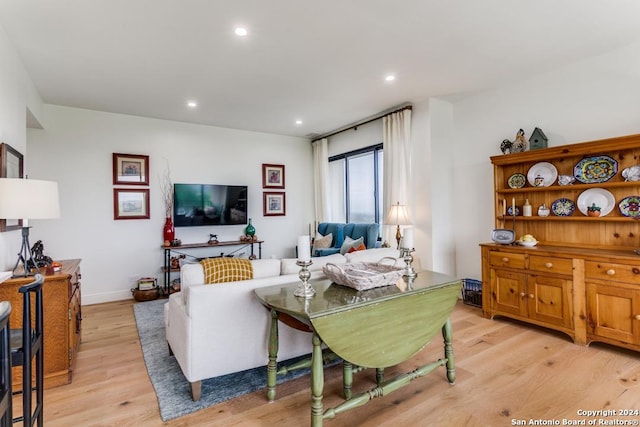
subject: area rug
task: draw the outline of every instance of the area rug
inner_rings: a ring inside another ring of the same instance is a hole
[[[190,386],[174,357],[169,355],[165,334],[163,314],[163,307],[167,300],[157,300],[133,304],[133,308],[147,371],[157,396],[162,420],[167,421],[211,406],[225,401],[266,387],[266,365],[261,367],[205,380],[202,383],[202,397],[200,401],[195,402],[191,399]],[[283,376],[278,376],[278,384],[307,374],[309,370],[299,370]]]

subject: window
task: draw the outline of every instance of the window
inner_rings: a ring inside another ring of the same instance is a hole
[[[372,223],[382,224],[382,188],[383,166],[383,144],[373,146],[330,157],[329,162],[329,168],[331,195],[331,217],[333,221],[340,222]]]

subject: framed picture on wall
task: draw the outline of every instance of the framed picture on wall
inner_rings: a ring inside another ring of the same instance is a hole
[[[23,161],[23,155],[8,144],[4,143],[0,143],[0,177],[5,178],[24,178]],[[22,227],[22,219],[0,219],[0,232],[9,231],[19,229]]]
[[[285,165],[262,164],[262,180],[263,188],[280,189],[285,189]]]
[[[114,220],[135,219],[150,219],[150,214],[149,189],[124,189],[114,188]]]
[[[149,185],[149,156],[129,154],[113,153],[113,185]]]
[[[282,216],[286,215],[286,194],[283,192],[263,192],[263,216]]]

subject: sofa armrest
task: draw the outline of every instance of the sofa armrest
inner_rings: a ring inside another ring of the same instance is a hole
[[[314,256],[318,257],[322,256],[326,256],[338,253],[340,252],[340,248],[324,248],[320,249],[316,249],[314,253]]]

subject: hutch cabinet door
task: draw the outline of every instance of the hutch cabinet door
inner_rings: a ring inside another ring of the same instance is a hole
[[[633,344],[640,344],[640,290],[597,283],[586,283],[587,301],[587,334],[599,336]]]
[[[529,318],[546,323],[568,328],[572,328],[572,313],[571,296],[572,281],[560,278],[537,275],[530,275],[528,278],[527,289],[528,293],[527,296],[529,308]]]
[[[526,285],[526,276],[522,273],[498,269],[491,269],[491,307],[494,313],[506,313],[526,317],[527,315],[527,306],[523,299]]]

